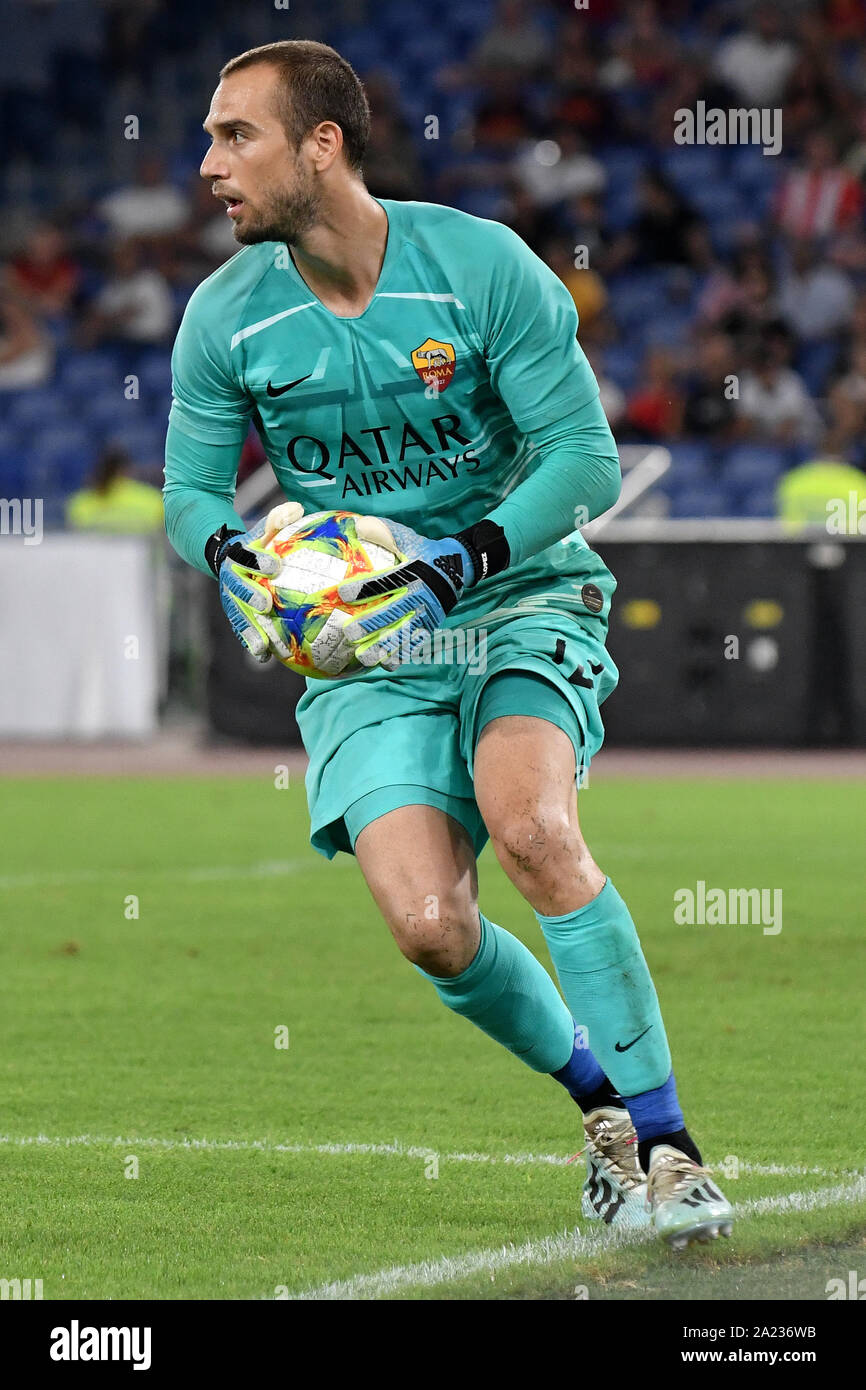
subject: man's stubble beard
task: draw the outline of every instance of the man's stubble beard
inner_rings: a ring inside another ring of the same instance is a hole
[[[270,241],[293,244],[315,223],[319,215],[321,200],[312,187],[312,179],[305,179],[298,169],[298,179],[293,191],[273,194],[260,221],[245,226],[235,225],[234,230],[235,239],[244,246]]]

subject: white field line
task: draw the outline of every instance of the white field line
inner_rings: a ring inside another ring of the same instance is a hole
[[[658,1238],[651,1229],[618,1232],[605,1227],[597,1231],[564,1233],[526,1242],[519,1246],[506,1246],[402,1266],[393,1266],[379,1272],[321,1285],[293,1296],[300,1300],[350,1300],[387,1298],[411,1288],[429,1288],[481,1274],[491,1275],[521,1266],[539,1268],[565,1259],[592,1256],[609,1249],[652,1242]],[[855,1181],[818,1191],[805,1191],[744,1201],[735,1206],[735,1219],[740,1220],[787,1212],[805,1213],[866,1198],[866,1176]]]
[[[205,1138],[170,1139],[166,1138],[84,1135],[70,1136],[16,1136],[0,1134],[0,1144],[15,1147],[120,1147],[132,1152],[138,1147],[169,1151],[211,1151],[285,1153],[296,1155],[306,1154],[335,1157],[366,1156],[407,1159],[425,1161],[434,1157],[444,1163],[515,1166],[567,1166],[573,1162],[573,1156],[524,1152],[495,1155],[478,1152],[440,1152],[430,1147],[406,1145],[397,1140],[390,1143],[280,1143],[269,1141],[214,1140]],[[811,1176],[825,1178],[862,1177],[860,1170],[843,1168],[829,1169],[816,1166],[740,1163],[739,1173],[751,1175],[788,1177]],[[723,1162],[712,1166],[716,1172],[723,1170]]]
[[[595,1254],[608,1249],[655,1239],[652,1231],[616,1231],[606,1227],[586,1232],[567,1232],[512,1246],[390,1268],[382,1271],[322,1285],[291,1297],[304,1300],[376,1299],[413,1287],[430,1287],[483,1272],[491,1274],[522,1265],[541,1267],[561,1259]],[[523,1166],[539,1165],[566,1166],[572,1160],[560,1154],[517,1153],[498,1156],[474,1152],[437,1153],[435,1149],[394,1143],[351,1143],[297,1144],[250,1141],[107,1136],[85,1135],[71,1136],[0,1136],[0,1146],[49,1148],[96,1147],[122,1148],[129,1152],[144,1148],[167,1151],[246,1152],[285,1153],[343,1157],[356,1155],[425,1160],[435,1156],[442,1162]],[[837,1177],[846,1172],[854,1180],[817,1191],[803,1191],[748,1200],[735,1204],[736,1219],[790,1211],[807,1212],[866,1197],[866,1175],[802,1165],[739,1163],[741,1175]]]
[[[0,875],[0,891],[5,890],[68,886],[76,884],[91,883],[121,877],[128,881],[132,879],[154,878],[177,882],[206,882],[253,878],[281,877],[305,870],[315,869],[328,863],[330,867],[343,867],[339,859],[330,862],[316,855],[308,859],[275,861],[244,865],[221,865],[168,869],[156,867],[111,866],[101,869],[86,869],[63,871],[55,873],[38,873],[15,875]]]

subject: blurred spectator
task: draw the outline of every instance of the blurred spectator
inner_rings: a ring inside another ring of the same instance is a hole
[[[845,169],[863,185],[866,181],[866,103],[858,109],[856,120],[856,137],[853,143],[848,149],[842,162]]]
[[[536,248],[556,232],[556,220],[552,210],[538,208],[525,189],[515,179],[510,178],[505,189],[505,199],[502,212],[502,220],[527,242],[529,246]]]
[[[729,89],[713,72],[707,60],[698,54],[690,54],[688,63],[680,66],[672,73],[670,81],[656,91],[649,120],[635,131],[635,137],[642,141],[650,138],[661,148],[669,147],[677,122],[677,112],[687,109],[696,110],[698,101],[704,101],[706,109],[728,107],[731,97]]]
[[[556,57],[553,73],[554,94],[552,116],[557,124],[566,123],[577,129],[590,144],[597,141],[608,143],[615,140],[621,135],[619,115],[616,105],[600,84],[598,55],[587,45],[584,26],[567,25]]]
[[[590,268],[576,267],[573,247],[567,238],[557,237],[545,243],[541,250],[542,257],[555,272],[566,286],[574,301],[578,314],[582,338],[587,334],[591,335],[592,326],[607,304],[607,294],[603,281],[597,272]]]
[[[748,29],[725,40],[716,53],[715,70],[731,89],[735,96],[747,106],[772,107],[780,104],[786,82],[794,67],[797,56],[796,46],[785,37],[781,13],[778,6],[767,4],[759,7],[753,15]]]
[[[88,486],[70,495],[66,508],[67,526],[82,530],[96,530],[122,534],[154,533],[162,530],[164,523],[163,503],[160,489],[132,478],[133,465],[125,451],[118,448],[108,448],[101,455]]]
[[[751,248],[743,253],[738,264],[734,296],[722,313],[716,315],[715,321],[722,330],[734,337],[737,351],[741,352],[760,333],[781,323],[772,267],[765,254],[759,248]]]
[[[586,355],[598,383],[600,400],[607,419],[613,429],[618,428],[623,420],[626,408],[626,397],[624,392],[605,372],[602,359],[598,357],[590,343],[589,349],[584,348]]]
[[[14,390],[41,386],[49,381],[53,373],[54,357],[53,346],[27,305],[16,294],[4,288],[0,293],[0,390]]]
[[[643,174],[640,184],[640,213],[627,231],[618,238],[611,249],[608,264],[610,271],[629,265],[688,265],[705,269],[712,263],[712,256],[704,222],[665,177],[657,171],[650,169]]]
[[[825,440],[818,456],[803,463],[785,473],[778,483],[776,491],[776,511],[787,530],[796,532],[808,527],[827,529],[829,521],[854,521],[853,534],[858,534],[859,518],[866,513],[866,474],[839,457]],[[842,525],[833,534],[847,534],[850,526]],[[849,498],[852,493],[855,502],[852,509]]]
[[[709,331],[702,334],[698,342],[695,369],[685,377],[685,400],[682,423],[683,432],[687,435],[724,441],[733,437],[737,432],[740,417],[736,401],[737,366],[733,340],[727,335],[716,331]]]
[[[171,263],[175,279],[185,283],[196,284],[236,252],[239,248],[223,204],[214,199],[210,185],[196,176],[191,192],[189,216],[185,225],[173,240],[173,255]]]
[[[538,206],[545,208],[583,194],[598,194],[603,191],[606,181],[604,166],[587,151],[586,142],[572,126],[562,124],[554,128],[551,137],[525,145],[518,154],[513,167],[515,177]]]
[[[776,216],[781,231],[797,237],[827,236],[845,229],[859,217],[863,204],[861,189],[855,177],[839,163],[836,143],[827,131],[815,131],[807,137],[802,165],[788,173],[779,188],[776,203]]]
[[[91,347],[103,341],[141,345],[165,342],[176,324],[171,294],[164,278],[157,270],[144,267],[137,242],[125,241],[117,244],[112,251],[112,272],[84,317],[80,337],[82,346]]]
[[[419,196],[418,191],[423,176],[415,145],[398,110],[391,105],[380,104],[374,112],[370,139],[364,161],[364,175],[370,191],[374,196],[387,199],[412,199]]]
[[[639,436],[657,439],[680,435],[683,411],[682,394],[676,379],[676,361],[669,349],[656,347],[648,351],[643,367],[643,381],[628,399],[625,420]]]
[[[813,13],[802,16],[798,27],[801,49],[795,66],[786,84],[784,94],[784,137],[787,145],[799,145],[808,131],[826,124],[841,111],[840,88],[825,24],[821,16]]]
[[[767,337],[754,349],[750,365],[740,376],[738,412],[753,439],[776,443],[810,442],[816,438],[820,425],[820,419],[803,381],[795,371],[781,363],[779,353],[771,351]]]
[[[34,228],[23,250],[11,260],[8,271],[8,284],[34,311],[48,317],[59,317],[69,311],[80,282],[81,269],[67,251],[63,233],[51,222],[41,222]]]
[[[529,137],[533,128],[525,103],[511,76],[507,75],[492,76],[475,112],[473,131],[474,146],[497,152],[504,157],[511,157],[515,147],[520,141]]]
[[[102,199],[98,210],[109,226],[111,236],[116,239],[161,237],[178,231],[188,219],[189,210],[187,197],[165,179],[163,162],[159,157],[150,155],[142,158],[137,170],[135,183],[119,188]]]
[[[605,75],[608,80],[619,86],[634,84],[641,88],[653,88],[667,85],[673,77],[680,59],[678,36],[669,28],[662,28],[654,0],[632,0],[625,23],[615,29],[610,41],[616,64],[609,66]]]
[[[610,239],[605,222],[602,200],[594,194],[582,194],[570,200],[561,213],[560,220],[567,230],[570,243],[574,248],[585,248],[589,266],[603,272],[606,266],[607,250]]]
[[[804,238],[791,243],[789,267],[780,277],[778,303],[780,317],[799,338],[806,342],[823,340],[836,334],[850,322],[855,302],[855,293],[850,278],[833,265],[821,260],[819,245]]]
[[[816,439],[827,424],[823,445],[856,462],[866,448],[866,292],[866,238],[863,214],[866,171],[866,0],[790,0],[770,6],[747,0],[592,0],[584,13],[570,0],[489,0],[487,32],[474,22],[485,6],[478,0],[437,31],[428,89],[400,43],[388,41],[385,67],[364,72],[374,125],[365,171],[372,192],[382,197],[431,198],[507,222],[561,276],[579,309],[581,342],[616,378],[596,372],[610,417],[634,436],[661,439],[667,431],[722,444],[738,439]],[[178,190],[159,157],[146,157],[133,178],[103,198],[108,162],[65,115],[59,81],[31,104],[6,101],[25,155],[4,166],[8,209],[31,223],[50,190],[70,203],[31,233],[0,277],[15,297],[0,294],[0,384],[50,380],[53,350],[40,325],[47,318],[62,342],[131,344],[169,342],[175,325],[173,293],[191,287],[237,250],[229,220],[201,180]],[[147,0],[140,16],[109,0],[109,23],[90,42],[114,111],[159,108],[160,122],[150,132],[171,131],[170,167],[193,168],[201,152],[201,74],[210,54],[190,51],[192,25],[183,7]],[[784,156],[760,159],[757,149],[677,151],[673,141],[675,111],[709,107],[780,105],[784,110]],[[377,8],[362,0],[319,7],[309,0],[294,22],[331,41],[330,24],[377,27]],[[425,143],[419,112],[433,109],[451,86],[460,90],[436,146]],[[651,351],[627,402],[637,359],[655,340],[693,343],[692,357]],[[142,421],[164,420],[157,363],[142,403]],[[212,15],[214,45],[232,45],[228,0]],[[120,248],[103,286],[109,232]],[[243,468],[254,466],[255,439],[245,449]],[[742,407],[725,384],[738,377]],[[7,245],[15,247],[16,229],[7,218]]]
[[[851,318],[846,330],[841,337],[838,356],[834,368],[834,376],[839,377],[851,369],[855,353],[860,346],[866,346],[866,291],[862,291],[857,298]]]
[[[497,17],[482,38],[473,55],[473,63],[481,79],[490,69],[507,70],[529,77],[547,66],[550,50],[550,40],[533,15],[527,18],[525,5],[519,0],[500,0]]]
[[[834,384],[833,391],[839,397],[849,400],[866,412],[866,340],[854,340],[845,368]]]

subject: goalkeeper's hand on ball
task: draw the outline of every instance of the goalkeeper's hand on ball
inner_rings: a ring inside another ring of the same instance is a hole
[[[464,591],[489,574],[506,568],[510,558],[502,527],[486,520],[456,535],[440,540],[428,539],[402,523],[375,517],[362,517],[355,524],[359,538],[373,540],[393,552],[398,562],[395,567],[372,577],[345,581],[337,587],[341,601],[353,604],[367,600],[379,600],[375,610],[367,617],[360,617],[346,627],[343,634],[353,643],[357,660],[366,667],[380,664],[391,671],[420,652],[456,605]],[[393,601],[382,606],[381,597],[393,593]]]
[[[218,581],[222,606],[236,636],[246,650],[260,662],[267,662],[274,651],[282,655],[289,655],[276,627],[268,616],[272,608],[272,597],[265,586],[257,582],[257,576],[273,577],[280,572],[281,563],[278,557],[264,549],[273,536],[288,527],[303,525],[303,507],[298,502],[287,502],[279,505],[247,532],[229,531],[225,525],[208,540],[205,550],[206,558]]]

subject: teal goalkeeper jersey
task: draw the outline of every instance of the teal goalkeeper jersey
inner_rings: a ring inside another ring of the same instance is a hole
[[[434,539],[449,536],[487,517],[502,525],[509,543],[512,565],[464,593],[445,625],[494,624],[534,609],[560,605],[605,626],[615,581],[575,529],[611,505],[620,491],[616,449],[599,403],[597,381],[576,339],[577,316],[572,297],[557,276],[507,227],[444,206],[382,199],[390,226],[381,274],[370,304],[362,315],[344,319],[326,308],[303,281],[285,245],[271,242],[243,248],[198,287],[188,303],[172,356],[173,396],[166,450],[166,526],[174,547],[192,564],[206,572],[205,542],[224,523],[243,528],[233,506],[238,457],[252,419],[282,491],[310,511],[341,509],[393,518]]]

